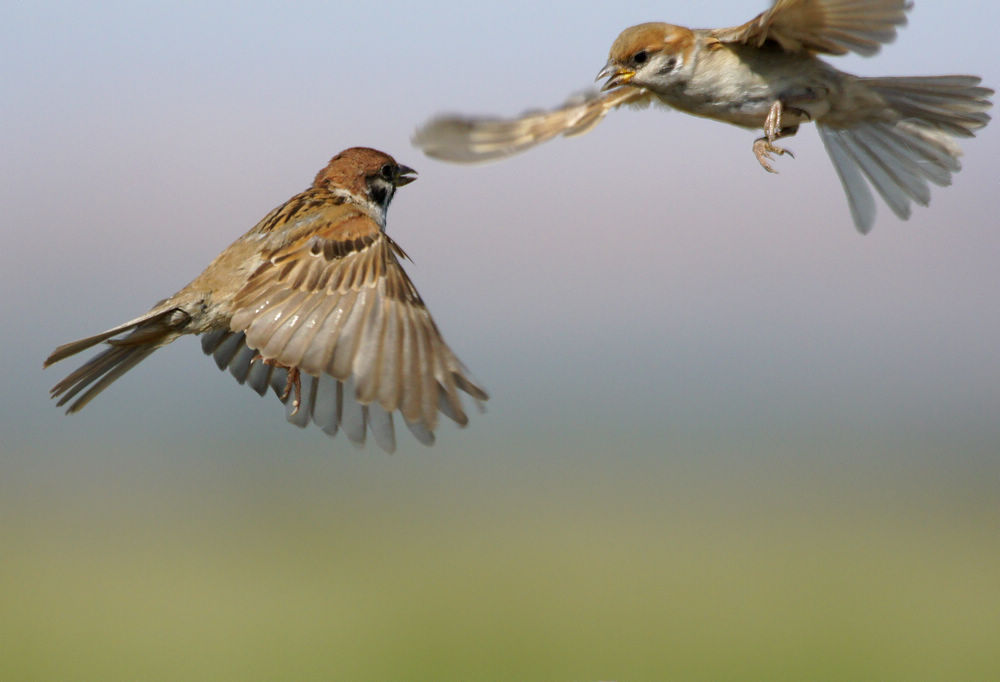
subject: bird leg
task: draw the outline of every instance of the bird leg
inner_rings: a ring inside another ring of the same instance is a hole
[[[283,403],[287,401],[294,391],[294,398],[292,404],[293,408],[289,416],[297,414],[301,404],[301,378],[299,368],[278,363],[275,359],[264,358],[259,352],[251,360],[251,364],[259,360],[264,364],[287,371],[286,385],[279,398]]]
[[[771,107],[765,120],[764,129],[765,136],[755,140],[753,144],[753,151],[758,161],[765,170],[771,173],[777,173],[769,163],[773,160],[771,154],[795,156],[788,150],[774,145],[774,141],[782,137],[790,137],[798,131],[798,124],[782,128],[783,103],[778,99]],[[795,109],[789,109],[789,114],[793,111],[808,118],[808,113],[804,111]]]

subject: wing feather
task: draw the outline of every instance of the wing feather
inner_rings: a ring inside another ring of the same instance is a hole
[[[359,291],[353,306],[346,314],[346,318],[338,336],[331,363],[328,368],[331,374],[340,379],[347,379],[353,372],[355,358],[359,345],[363,318],[368,311],[373,298],[371,289],[366,288]]]
[[[312,421],[332,435],[343,429],[349,440],[362,445],[367,428],[381,447],[390,450],[395,447],[392,413],[398,409],[421,442],[433,441],[439,411],[463,426],[468,421],[459,396],[460,389],[479,401],[486,397],[444,341],[416,289],[403,270],[398,258],[406,255],[369,217],[344,209],[337,220],[325,225],[312,224],[312,231],[280,245],[256,271],[236,297],[229,336],[208,335],[202,347],[239,379],[263,394],[268,385],[281,397],[285,392],[288,368],[297,368],[301,374],[301,402],[297,411],[290,394],[286,400],[286,418],[300,427]],[[251,362],[258,353],[265,362]]]
[[[313,405],[312,417],[315,424],[332,436],[336,434],[340,423],[341,411],[342,384],[334,379],[331,375],[324,374],[319,377],[317,393]]]
[[[789,52],[808,52],[838,55],[854,52],[864,56],[871,56],[877,53],[882,45],[895,40],[897,27],[906,24],[906,12],[913,5],[907,0],[776,0],[771,8],[741,26],[714,30],[711,34],[722,42],[744,43],[758,47],[770,41]]]
[[[384,304],[384,333],[378,367],[378,378],[377,399],[384,409],[390,410],[399,405],[400,387],[400,371],[402,358],[401,341],[401,319],[402,311],[400,305]]]
[[[407,422],[413,423],[419,419],[420,411],[419,382],[414,382],[414,378],[419,377],[419,367],[421,362],[420,349],[415,336],[417,326],[413,320],[413,310],[403,308],[400,312],[404,319],[401,331],[400,363],[403,375],[400,399],[400,409]]]
[[[437,413],[436,384],[433,374],[434,359],[432,353],[428,331],[426,326],[423,322],[421,311],[414,311],[417,319],[416,337],[421,359],[418,367],[419,371],[419,395],[421,420],[431,431],[435,428],[437,420]]]
[[[519,153],[559,135],[568,136],[580,135],[592,129],[613,109],[626,104],[635,105],[649,104],[650,96],[644,89],[624,87],[605,93],[589,92],[571,99],[563,105],[552,110],[529,112],[512,119],[471,117],[451,115],[436,117],[418,129],[413,138],[412,143],[431,157],[453,162],[470,163],[500,159]]]
[[[361,322],[361,326],[357,334],[357,347],[354,353],[352,372],[356,379],[359,400],[365,404],[371,404],[375,399],[378,386],[379,363],[383,339],[384,299],[376,301],[376,296],[370,295],[371,301]]]

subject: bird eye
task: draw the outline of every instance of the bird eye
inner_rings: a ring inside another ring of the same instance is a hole
[[[385,180],[389,181],[393,181],[395,177],[395,167],[391,164],[386,164],[381,167],[379,171],[379,175]]]
[[[635,54],[632,59],[633,63],[639,65],[644,64],[648,59],[648,54],[646,50],[641,50]]]

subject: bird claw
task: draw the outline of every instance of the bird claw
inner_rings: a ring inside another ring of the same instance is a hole
[[[772,154],[780,156],[787,155],[794,159],[794,154],[790,151],[784,148],[774,145],[773,142],[766,137],[762,137],[754,141],[753,150],[756,158],[762,167],[769,173],[779,173],[770,164],[773,159]]]
[[[299,368],[278,363],[275,359],[264,358],[259,352],[251,360],[251,364],[259,360],[264,364],[287,371],[286,385],[279,399],[284,403],[291,397],[294,390],[294,398],[292,402],[292,410],[289,416],[295,415],[299,410],[301,403],[301,377]]]
[[[785,108],[781,101],[777,100],[772,104],[764,123],[764,136],[754,141],[753,150],[758,161],[768,173],[778,173],[769,163],[773,160],[772,153],[779,156],[787,155],[794,159],[794,154],[790,151],[773,144],[779,137],[786,137],[796,134],[798,127],[798,123],[784,127],[782,119]],[[788,111],[807,119],[812,119],[806,110],[795,108],[789,108]]]

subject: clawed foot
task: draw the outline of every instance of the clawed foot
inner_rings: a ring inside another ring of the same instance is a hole
[[[753,147],[753,151],[757,160],[764,169],[771,173],[778,173],[770,164],[773,159],[772,154],[780,155],[787,155],[794,158],[794,154],[790,151],[784,148],[776,146],[765,136],[754,141]]]
[[[786,129],[782,127],[783,104],[779,99],[772,105],[765,120],[764,129],[765,136],[757,139],[753,145],[753,151],[758,161],[765,170],[771,173],[777,173],[770,164],[773,159],[771,155],[775,154],[779,156],[787,154],[794,159],[794,155],[788,150],[774,145],[775,140],[784,135],[792,135],[797,131],[798,125],[792,126]],[[800,110],[794,110],[797,114]]]
[[[283,403],[287,401],[294,391],[294,398],[292,402],[292,410],[289,416],[297,414],[301,404],[301,378],[299,368],[280,364],[276,360],[263,358],[258,352],[251,360],[251,364],[256,361],[260,361],[267,365],[287,370],[286,385],[280,397],[280,399]]]

